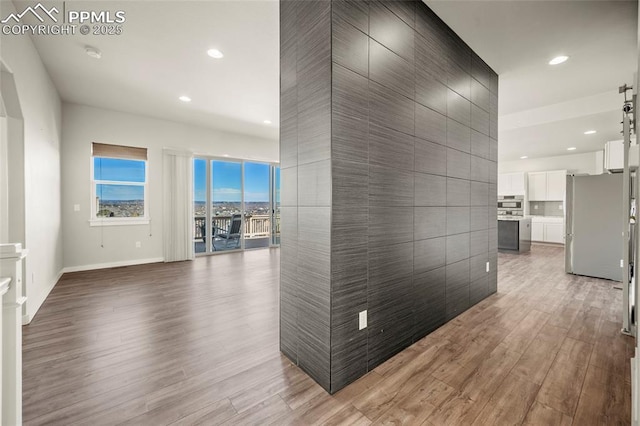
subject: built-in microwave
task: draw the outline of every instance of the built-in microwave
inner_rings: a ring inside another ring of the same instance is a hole
[[[497,201],[498,215],[503,216],[523,216],[524,210],[524,197],[520,195],[514,196],[499,196]]]

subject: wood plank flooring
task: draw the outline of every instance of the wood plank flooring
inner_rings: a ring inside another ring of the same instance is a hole
[[[610,281],[566,275],[562,248],[535,245],[530,254],[499,254],[498,292],[331,397],[278,352],[278,286],[279,250],[269,249],[199,258],[193,262],[146,265],[64,275],[31,324],[24,328],[24,422],[28,425],[137,425],[294,424],[360,425],[377,424],[446,425],[609,425],[630,423],[630,366],[634,340],[620,334],[621,291],[613,289]]]

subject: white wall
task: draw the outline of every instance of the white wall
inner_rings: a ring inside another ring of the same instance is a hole
[[[517,160],[511,161],[498,161],[498,173],[521,172],[530,172],[554,170],[566,170],[570,173],[579,174],[598,174],[597,163],[597,152],[592,152],[588,153],[584,153],[560,156]]]
[[[67,270],[77,270],[150,261],[161,261],[163,256],[162,243],[162,149],[166,147],[188,149],[198,154],[229,157],[269,162],[278,162],[278,142],[208,129],[136,115],[74,104],[63,103],[62,184],[62,202],[64,238],[64,263]],[[149,164],[149,194],[151,225],[142,225],[93,227],[89,226],[91,194],[90,187],[90,159],[92,142],[99,142],[148,148]],[[74,203],[80,205],[80,212],[73,211]],[[141,241],[141,248],[134,247],[137,241]]]
[[[2,35],[0,55],[4,62],[13,74],[22,110],[24,125],[24,149],[25,247],[29,249],[29,255],[25,264],[25,288],[28,299],[25,312],[30,320],[55,284],[63,267],[62,234],[61,229],[60,164],[61,118],[61,103],[60,98],[30,38],[25,36]],[[2,17],[14,11],[12,2],[2,1]]]
[[[9,200],[8,173],[8,138],[7,129],[8,121],[6,116],[0,116],[0,244],[9,243]]]

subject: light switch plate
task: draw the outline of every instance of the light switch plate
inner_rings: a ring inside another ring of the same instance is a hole
[[[367,327],[367,310],[366,310],[359,312],[359,330],[361,330]]]
[[[623,268],[624,266],[624,260],[622,259],[620,259],[620,267]]]
[[[487,261],[486,264],[486,271],[487,273],[490,272],[490,262]]]
[[[81,211],[80,210],[80,204],[74,204],[73,208],[75,212]]]
[[[136,241],[135,245],[137,249],[138,248],[141,248],[141,243],[140,241]]]
[[[534,210],[537,210],[538,209],[538,205],[536,205],[538,204],[534,205]]]

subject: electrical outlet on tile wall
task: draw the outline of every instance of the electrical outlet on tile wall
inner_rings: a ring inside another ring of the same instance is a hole
[[[366,310],[359,312],[359,330],[361,330],[367,327],[367,310]]]

